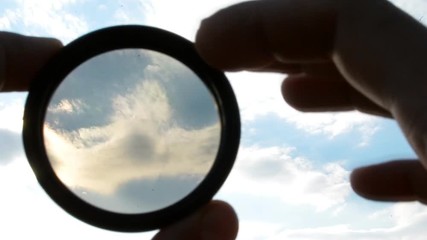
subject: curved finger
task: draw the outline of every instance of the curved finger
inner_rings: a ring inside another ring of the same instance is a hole
[[[357,7],[356,2],[350,1],[351,7],[358,8],[368,6],[372,10],[364,12],[364,17],[360,18],[355,12],[347,9],[346,14],[336,31],[346,31],[343,29],[352,29],[346,34],[337,35],[333,58],[338,67],[349,83],[379,105],[389,110],[398,123],[409,142],[419,157],[422,164],[427,168],[427,119],[426,104],[427,94],[426,86],[427,70],[424,63],[427,52],[427,29],[418,21],[394,7],[389,2],[378,0],[374,1],[362,1],[363,5]]]
[[[282,93],[286,102],[293,107],[298,110],[306,112],[342,111],[357,110],[361,112],[379,116],[391,118],[391,113],[371,101],[362,94],[357,91],[345,81],[332,77],[328,78],[324,78],[302,75],[297,75],[286,78],[282,85]]]
[[[334,35],[336,11],[330,1],[285,0],[283,1],[253,1],[241,3],[222,10],[202,22],[196,37],[196,47],[207,62],[216,67],[226,70],[236,70],[257,68],[277,60],[277,58],[290,62],[305,61],[324,61],[332,50]]]
[[[30,82],[41,68],[51,57],[61,49],[62,45],[60,41],[50,38],[29,37],[13,33],[5,32],[0,32],[0,91],[24,91],[28,90]]]
[[[207,205],[198,211],[198,212],[175,224],[166,228],[160,230],[152,240],[167,240],[171,239],[178,240],[214,240],[218,239],[227,240],[233,240],[236,238],[238,229],[238,221],[237,216],[232,207],[226,203],[221,201],[212,201]]]
[[[360,168],[353,171],[351,175],[351,185],[355,192],[364,197],[372,200],[385,201],[419,201],[427,204],[427,172],[419,161],[415,160],[399,160]]]

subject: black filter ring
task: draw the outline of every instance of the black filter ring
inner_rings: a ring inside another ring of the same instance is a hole
[[[23,138],[26,155],[39,183],[51,198],[68,213],[89,224],[105,229],[126,232],[133,232],[153,230],[166,226],[188,215],[210,201],[223,184],[232,168],[237,154],[240,137],[240,121],[238,105],[231,87],[227,79],[223,73],[209,66],[200,58],[191,42],[177,35],[157,28],[135,25],[129,25],[105,28],[86,35],[74,41],[66,46],[43,68],[32,82],[26,104],[24,115]],[[167,55],[181,62],[188,67],[201,79],[212,94],[217,103],[221,122],[221,140],[218,153],[211,169],[206,177],[189,195],[172,205],[156,211],[140,214],[125,214],[108,211],[91,205],[75,195],[71,190],[64,185],[54,172],[47,155],[44,143],[43,129],[47,108],[51,98],[57,88],[70,72],[89,59],[100,54],[110,51],[134,48],[153,50]]]

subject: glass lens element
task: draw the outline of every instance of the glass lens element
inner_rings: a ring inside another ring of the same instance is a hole
[[[49,104],[45,118],[44,131],[44,138],[47,155],[57,176],[73,193],[92,205],[112,212],[138,214],[159,210],[180,200],[196,188],[210,170],[215,160],[219,146],[221,127],[216,102],[203,82],[187,67],[180,62],[164,54],[144,49],[123,49],[105,53],[90,59],[79,66],[66,77],[54,94]]]

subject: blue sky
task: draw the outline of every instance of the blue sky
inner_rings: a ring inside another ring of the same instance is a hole
[[[349,186],[348,175],[356,167],[389,159],[415,156],[405,141],[394,121],[377,118],[353,112],[338,114],[323,113],[309,114],[296,112],[284,103],[280,94],[280,84],[284,76],[275,74],[256,74],[244,72],[227,74],[235,91],[240,106],[242,119],[242,135],[241,146],[236,164],[230,176],[216,198],[228,201],[235,207],[241,222],[241,228],[238,239],[244,240],[267,239],[319,240],[332,239],[368,240],[373,239],[423,239],[426,234],[427,212],[425,207],[416,203],[393,204],[368,201],[355,195]],[[166,29],[193,40],[200,20],[222,7],[232,4],[235,0],[204,1],[188,0],[177,1],[169,0],[133,0],[123,1],[55,0],[43,1],[21,0],[5,0],[0,5],[0,29],[39,36],[52,36],[60,39],[65,43],[93,30],[107,26],[131,23],[144,24]],[[34,237],[72,239],[80,238],[111,239],[149,239],[154,233],[121,234],[102,230],[85,224],[71,217],[54,204],[39,187],[24,155],[20,138],[21,121],[26,94],[0,94],[0,143],[8,146],[0,146],[0,190],[1,194],[0,211],[1,239],[16,239]],[[426,22],[427,2],[423,0],[397,0],[393,2],[412,14],[416,18]]]

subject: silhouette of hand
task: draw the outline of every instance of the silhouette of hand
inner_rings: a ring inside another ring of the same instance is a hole
[[[352,173],[351,182],[353,189],[360,195],[373,200],[392,201],[419,201],[427,203],[427,118],[427,68],[424,63],[427,53],[427,30],[420,23],[385,0],[352,0],[348,1],[328,0],[265,0],[241,3],[222,10],[202,22],[196,38],[196,47],[204,59],[213,66],[228,71],[246,70],[280,72],[289,74],[282,86],[282,92],[285,100],[292,106],[302,111],[327,111],[358,110],[362,112],[395,118],[409,142],[419,157],[419,160],[400,160],[357,169]]]
[[[47,60],[62,48],[62,43],[55,39],[47,38],[29,37],[7,32],[0,32],[0,90],[5,91],[24,91],[28,90],[30,82],[43,65],[46,64]]]

